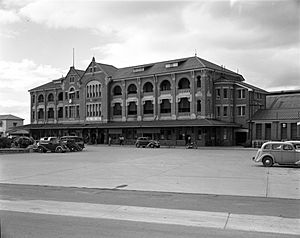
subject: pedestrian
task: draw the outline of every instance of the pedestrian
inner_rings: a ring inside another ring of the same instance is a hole
[[[124,145],[124,137],[121,135],[119,138],[120,146]]]
[[[111,140],[112,140],[110,136],[109,135],[108,141],[108,145],[111,146]]]

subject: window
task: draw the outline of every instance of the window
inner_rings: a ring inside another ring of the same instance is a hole
[[[256,124],[256,139],[262,139],[262,124]]]
[[[189,89],[190,87],[190,81],[186,78],[182,78],[178,83],[178,89]]]
[[[169,81],[168,80],[164,80],[160,85],[160,91],[167,91],[171,90],[171,85]]]
[[[68,118],[68,106],[66,106],[65,109],[65,118]]]
[[[229,89],[225,88],[223,90],[223,98],[226,99],[228,98],[228,90]]]
[[[201,112],[201,100],[197,100],[197,112]]]
[[[153,92],[153,84],[149,82],[148,82],[144,84],[143,88],[143,92]]]
[[[38,96],[38,101],[39,103],[44,102],[44,96],[42,94]]]
[[[228,116],[228,106],[223,106],[223,116],[226,117]]]
[[[245,111],[246,107],[244,106],[237,106],[237,115],[240,116],[245,116]]]
[[[137,113],[137,107],[136,102],[130,102],[128,106],[128,115],[136,115]]]
[[[113,94],[114,96],[121,95],[122,95],[122,91],[121,87],[117,85],[118,86],[115,86],[113,90]]]
[[[75,77],[74,76],[70,76],[69,81],[71,82],[69,83],[74,83],[75,81]]]
[[[113,109],[113,115],[117,115],[115,116],[119,115],[122,115],[122,110],[121,103],[115,103]]]
[[[160,139],[163,140],[169,140],[173,139],[171,138],[172,132],[171,134],[171,129],[161,129],[160,132]]]
[[[136,94],[137,92],[137,88],[135,84],[130,84],[128,87],[128,94]]]
[[[201,88],[202,87],[201,82],[201,76],[197,76],[197,88]]]
[[[293,150],[293,147],[290,145],[283,145],[283,150]]]
[[[35,103],[35,95],[32,95],[32,103]]]
[[[80,95],[78,90],[77,92],[76,90],[76,98],[79,99],[79,95]]]
[[[43,109],[39,109],[38,112],[38,119],[44,119],[44,110]]]
[[[161,104],[160,107],[160,112],[163,113],[171,113],[171,104],[169,100],[170,99],[163,99]]]
[[[135,73],[138,72],[142,72],[146,69],[143,67],[136,67],[138,68],[133,68],[133,72]]]
[[[216,89],[216,97],[219,98],[220,98],[221,95],[220,90],[221,89]]]
[[[165,68],[169,68],[178,67],[178,62],[173,62],[175,63],[167,63],[165,66]]]
[[[245,99],[245,89],[239,89],[237,90],[238,94],[238,98],[241,99]]]
[[[77,104],[76,109],[76,117],[79,118],[80,116],[79,104],[78,106]]]
[[[60,92],[58,95],[58,101],[63,101],[63,92]]]
[[[145,102],[143,106],[143,113],[146,114],[153,114],[153,107],[152,100],[149,100],[145,101]]]
[[[281,146],[281,144],[272,144],[272,150],[280,150]]]
[[[86,85],[86,97],[89,98],[97,97],[101,97],[101,85],[98,81],[94,80],[90,82]]]
[[[48,111],[48,116],[47,114],[48,118],[49,119],[53,119],[54,117],[54,112],[53,108],[49,108]]]
[[[220,106],[216,106],[216,116],[219,117],[220,117]]]
[[[32,111],[32,119],[35,120],[35,111]],[[1,123],[2,123],[0,120],[0,125],[1,127]]]
[[[65,100],[68,100],[68,92],[65,92]]]
[[[265,151],[266,150],[270,150],[271,148],[271,144],[268,144],[264,146]]]
[[[190,112],[190,101],[189,103],[188,98],[181,98],[178,104],[178,112]]]
[[[54,101],[54,97],[52,93],[51,92],[48,96],[48,102],[53,102]]]
[[[17,122],[13,122],[13,127],[16,127],[17,126]]]
[[[58,118],[63,118],[63,107],[59,107],[58,110]]]

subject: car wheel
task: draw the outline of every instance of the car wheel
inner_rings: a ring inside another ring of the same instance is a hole
[[[269,156],[267,156],[263,158],[262,162],[265,167],[269,167],[273,166],[273,159]]]
[[[45,150],[41,147],[39,147],[38,150],[39,153],[43,153],[44,151]]]
[[[150,144],[149,148],[150,146],[150,148],[154,148],[154,144]]]
[[[57,153],[62,153],[62,151],[63,151],[61,147],[57,147],[56,150]]]

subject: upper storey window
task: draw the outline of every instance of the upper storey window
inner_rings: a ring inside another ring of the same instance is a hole
[[[52,93],[51,92],[48,96],[48,102],[53,102],[54,101],[54,97]]]
[[[121,95],[122,95],[122,90],[120,86],[118,85],[114,87],[113,90],[113,94],[114,96]]]
[[[42,94],[38,96],[38,101],[39,103],[44,102],[44,96]]]
[[[133,72],[135,73],[140,72],[142,72],[146,69],[143,67],[136,67],[138,68],[133,68]]]
[[[58,101],[63,101],[63,92],[60,92],[58,95]]]
[[[101,84],[97,81],[93,81],[89,82],[86,86],[86,94],[87,98],[101,97]]]
[[[75,81],[75,77],[74,76],[70,76],[69,81],[70,83],[74,83]]]
[[[35,95],[32,95],[32,103],[35,103]]]
[[[246,95],[245,91],[246,93],[245,89],[239,89],[237,90],[238,96],[238,98],[241,99],[245,99],[246,98],[245,93]]]
[[[190,88],[190,82],[187,78],[184,78],[180,79],[180,80],[178,84],[178,88],[181,89],[186,89]]]
[[[166,91],[171,90],[171,85],[169,81],[168,80],[164,80],[160,85],[160,91]]]
[[[128,87],[128,94],[136,94],[137,92],[137,88],[135,84],[130,84]]]
[[[148,82],[144,84],[143,88],[143,92],[153,92],[153,84],[149,82]]]
[[[201,88],[202,86],[201,80],[201,76],[197,76],[197,88]]]

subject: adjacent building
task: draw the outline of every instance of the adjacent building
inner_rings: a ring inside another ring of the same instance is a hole
[[[88,143],[107,143],[109,136],[115,144],[121,135],[125,137],[125,142],[131,144],[140,136],[146,136],[160,140],[162,145],[184,145],[188,136],[199,145],[234,145],[246,143],[250,138],[251,125],[249,121],[257,110],[265,109],[267,92],[252,85],[246,83],[242,75],[195,56],[186,58],[172,60],[122,68],[117,68],[111,65],[96,62],[95,57],[84,71],[71,67],[66,76],[29,90],[31,101],[30,107],[31,115],[31,124],[25,127],[35,139],[45,136],[60,136],[72,134],[82,136]]]
[[[291,90],[289,91],[283,91],[271,92],[267,95],[266,100],[266,108],[258,110],[251,119],[253,144],[257,144],[258,146],[262,143],[269,140],[300,140],[300,90]]]
[[[6,114],[8,115],[0,115],[0,137],[5,136],[8,134],[8,130],[9,131],[15,128],[15,127],[22,126],[23,124],[24,119],[18,117],[10,114]]]

